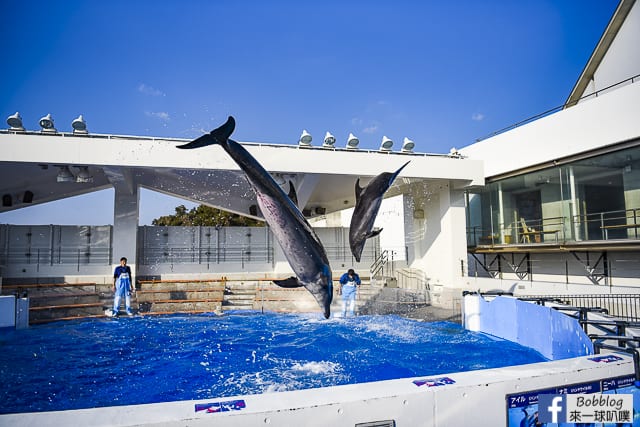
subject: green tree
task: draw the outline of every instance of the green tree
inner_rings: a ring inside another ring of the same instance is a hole
[[[204,205],[200,205],[188,211],[184,205],[180,205],[175,208],[175,215],[162,216],[153,220],[151,225],[160,226],[265,226],[264,222],[232,213],[222,210]]]

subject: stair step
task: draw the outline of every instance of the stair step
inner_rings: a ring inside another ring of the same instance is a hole
[[[100,303],[100,295],[95,293],[80,293],[76,294],[64,294],[46,295],[30,296],[29,299],[30,307],[35,308],[45,306],[67,306],[81,304],[96,303]]]

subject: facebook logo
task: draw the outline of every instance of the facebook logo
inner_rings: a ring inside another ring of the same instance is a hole
[[[539,422],[546,423],[559,423],[567,421],[567,416],[566,395],[546,394],[540,394],[538,397],[538,410],[539,414],[538,416]]]

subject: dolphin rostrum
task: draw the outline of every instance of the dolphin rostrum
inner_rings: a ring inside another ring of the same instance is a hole
[[[360,262],[361,256],[366,240],[379,234],[383,229],[373,230],[373,226],[381,204],[384,193],[388,190],[395,179],[400,172],[409,162],[407,162],[394,173],[385,172],[378,175],[370,181],[366,187],[362,188],[359,184],[359,178],[356,182],[355,187],[356,202],[350,225],[349,236],[349,240],[351,251],[357,262]]]
[[[235,119],[230,116],[226,123],[211,132],[176,148],[189,149],[202,147],[218,143],[244,172],[257,197],[257,202],[266,221],[272,230],[296,276],[281,280],[275,280],[274,283],[282,287],[297,287],[304,286],[314,297],[322,309],[325,318],[329,318],[333,294],[332,275],[327,255],[323,246],[316,234],[296,205],[257,160],[240,144],[229,138],[235,128]],[[292,183],[290,193],[295,194]]]

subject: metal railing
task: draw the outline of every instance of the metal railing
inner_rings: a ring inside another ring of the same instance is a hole
[[[574,295],[545,295],[520,297],[520,299],[532,301],[536,302],[542,305],[546,302],[554,302],[572,307],[594,310],[599,310],[604,313],[619,319],[630,322],[640,322],[640,295],[632,294],[589,294],[581,295],[578,294]]]
[[[640,74],[634,76],[599,90],[583,96],[577,100],[557,106],[508,126],[493,132],[485,136],[476,139],[476,142],[479,142],[529,123],[551,114],[572,106],[585,99],[595,97],[616,87],[628,84],[633,83],[640,78]]]
[[[42,266],[67,265],[76,265],[78,270],[81,266],[90,265],[111,265],[111,248],[99,247],[92,247],[90,248],[29,248],[26,250],[10,249],[0,254],[0,265],[19,264],[32,265],[36,265],[36,272]]]
[[[400,268],[395,270],[398,281],[398,287],[406,289],[414,289],[422,291],[426,291],[430,290],[429,278],[423,270],[415,269],[404,268]]]
[[[370,267],[371,277],[377,278],[386,276],[393,275],[394,267],[394,263],[395,251],[383,250],[380,254],[374,261]]]
[[[633,209],[608,211],[575,216],[572,219],[572,224],[576,226],[580,231],[581,236],[575,237],[585,240],[607,240],[611,238],[616,239],[638,239],[638,228],[640,228],[640,209],[635,208]]]
[[[146,247],[141,250],[139,260],[141,265],[151,265],[159,263],[182,264],[204,264],[237,263],[272,263],[274,258],[273,247],[257,247],[226,245],[222,247],[167,247],[163,248],[159,247]]]
[[[612,239],[621,240],[640,239],[640,208],[630,208],[632,209],[599,212],[569,217],[549,217],[526,219],[523,225],[522,220],[489,228],[477,226],[467,227],[467,243],[469,247],[482,246],[551,243],[562,243],[595,240],[599,241]]]

